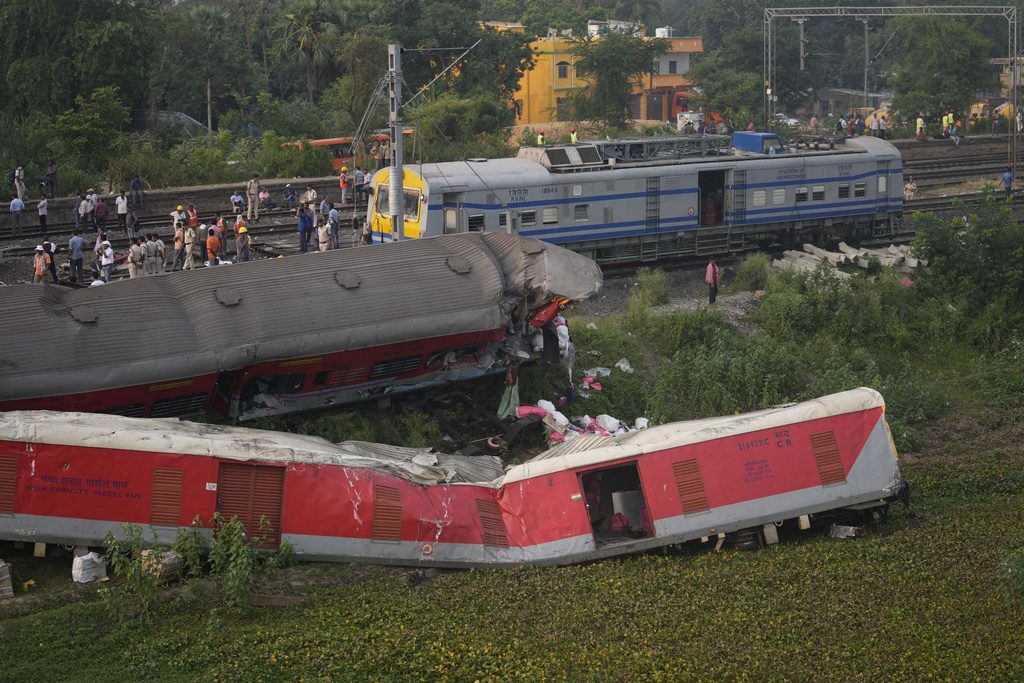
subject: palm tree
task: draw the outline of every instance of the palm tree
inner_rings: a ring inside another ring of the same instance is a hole
[[[603,5],[610,10],[615,19],[641,24],[646,28],[651,29],[657,26],[661,16],[661,5],[659,0],[606,0]]]
[[[281,41],[278,47],[279,53],[299,60],[305,68],[309,103],[315,104],[315,99],[319,70],[330,62],[332,56],[329,42],[338,28],[324,8],[322,0],[296,0],[288,8],[280,25]]]

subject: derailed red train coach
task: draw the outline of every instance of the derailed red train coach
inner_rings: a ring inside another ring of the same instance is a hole
[[[108,413],[132,417],[170,417],[205,413],[213,419],[243,420],[366,400],[390,394],[498,373],[533,356],[531,316],[562,301],[584,299],[599,290],[603,276],[593,260],[557,246],[511,234],[472,233],[300,255],[115,282],[102,287],[75,289],[54,285],[17,285],[0,289],[0,410],[51,410]]]
[[[150,526],[167,542],[198,516],[207,527],[214,513],[238,517],[266,548],[289,542],[299,558],[456,567],[575,563],[735,532],[769,533],[779,522],[810,521],[825,512],[880,509],[904,490],[880,394],[865,387],[800,404],[742,415],[663,425],[616,437],[579,437],[504,471],[498,458],[455,456],[361,442],[334,444],[317,438],[171,420],[30,411],[0,414],[0,539],[99,545],[107,531],[119,535],[125,522]]]

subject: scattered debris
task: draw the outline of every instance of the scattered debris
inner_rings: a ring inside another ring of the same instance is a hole
[[[403,579],[409,588],[413,588],[423,583],[431,581],[440,576],[441,572],[438,568],[427,568],[414,570],[404,575]]]
[[[184,564],[184,557],[173,551],[167,551],[157,556],[152,549],[144,549],[141,554],[141,570],[156,577],[159,582],[167,583],[175,579],[179,574]]]
[[[616,363],[615,367],[624,372],[628,374],[634,374],[634,370],[627,358],[622,358]]]
[[[836,524],[832,524],[830,531],[831,537],[835,539],[851,539],[856,537],[859,532],[859,527]]]
[[[98,553],[91,551],[85,546],[75,546],[74,551],[74,556],[72,568],[72,579],[77,583],[88,583],[94,580],[107,581],[106,568],[106,558]]]
[[[830,264],[836,271],[837,276],[844,280],[851,275],[838,269],[841,265],[853,265],[865,269],[869,268],[874,261],[903,273],[912,272],[919,267],[927,267],[927,261],[916,257],[909,246],[892,244],[884,249],[854,248],[841,241],[838,246],[839,252],[831,252],[809,244],[803,244],[803,251],[788,250],[783,253],[783,258],[774,260],[772,265],[776,268],[789,268],[805,271],[814,271],[823,262]]]
[[[11,569],[10,565],[2,560],[0,560],[0,598],[12,597],[14,594]]]

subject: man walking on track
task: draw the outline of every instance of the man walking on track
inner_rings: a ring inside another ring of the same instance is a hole
[[[247,218],[251,221],[258,220],[259,212],[260,175],[254,174],[252,178],[248,181],[247,188],[247,197],[248,203]]]
[[[709,304],[714,304],[716,300],[720,278],[719,268],[715,262],[714,257],[710,257],[706,272],[705,281],[709,289]]]

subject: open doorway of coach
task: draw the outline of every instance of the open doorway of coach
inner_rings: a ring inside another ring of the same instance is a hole
[[[726,175],[726,170],[698,171],[699,209],[699,223],[700,227],[720,225],[724,222]]]
[[[579,484],[584,497],[596,547],[600,548],[654,535],[653,526],[638,472],[636,460],[616,466],[578,473]]]

